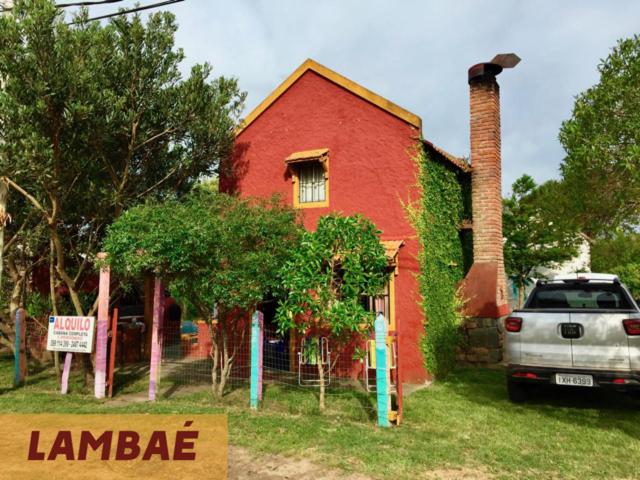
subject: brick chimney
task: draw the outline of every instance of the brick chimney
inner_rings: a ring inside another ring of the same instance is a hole
[[[498,55],[490,62],[473,65],[468,72],[468,79],[470,87],[470,135],[472,178],[472,205],[474,262],[464,281],[463,292],[466,299],[466,314],[472,318],[496,319],[508,314],[508,302],[503,253],[501,175],[500,89],[495,77],[505,68],[512,68],[521,60],[514,54]]]

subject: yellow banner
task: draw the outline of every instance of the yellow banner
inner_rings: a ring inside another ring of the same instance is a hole
[[[170,415],[108,414],[95,415],[47,414],[0,414],[0,456],[3,464],[0,470],[0,478],[27,480],[87,479],[96,480],[138,479],[175,480],[186,478],[214,480],[227,479],[228,428],[226,415],[208,415],[174,414]]]

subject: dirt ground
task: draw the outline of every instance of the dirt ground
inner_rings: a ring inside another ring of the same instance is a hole
[[[351,474],[338,470],[325,467],[307,460],[293,459],[276,455],[268,455],[254,454],[243,448],[229,446],[229,465],[228,480],[282,480],[289,479],[320,480],[373,480],[373,478],[360,474]],[[486,471],[464,468],[460,469],[438,469],[415,474],[415,478],[427,480],[489,480],[494,477]]]
[[[260,455],[254,454],[243,448],[229,446],[229,465],[228,480],[279,480],[290,479],[323,480],[337,479],[342,480],[371,480],[371,477],[357,474],[347,474],[338,470],[330,469],[306,460],[299,460],[273,455]]]

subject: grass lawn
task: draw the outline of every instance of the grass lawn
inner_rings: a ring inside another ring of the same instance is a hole
[[[324,464],[381,478],[418,478],[429,472],[435,473],[458,469],[473,470],[481,476],[500,478],[580,478],[640,478],[640,401],[612,393],[569,388],[560,391],[542,392],[526,405],[513,405],[508,402],[502,372],[488,369],[462,369],[446,380],[405,398],[405,419],[401,427],[382,430],[376,427],[368,397],[352,393],[329,396],[327,413],[319,415],[313,392],[271,386],[266,389],[264,403],[259,413],[248,411],[248,389],[237,389],[220,402],[214,401],[208,390],[162,399],[153,404],[124,402],[125,395],[145,390],[145,378],[126,384],[120,394],[111,401],[97,401],[87,392],[83,393],[78,377],[73,376],[70,384],[72,392],[64,397],[55,392],[55,378],[49,370],[30,377],[27,387],[11,389],[13,367],[11,359],[3,357],[0,361],[0,412],[60,412],[83,413],[108,412],[137,413],[226,412],[229,417],[231,443],[257,451],[309,458]]]

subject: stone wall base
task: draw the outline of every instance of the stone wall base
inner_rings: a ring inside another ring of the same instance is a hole
[[[478,317],[466,318],[463,328],[463,342],[458,353],[458,360],[463,363],[481,365],[488,365],[501,363],[503,359],[503,338],[498,327],[503,319]]]

